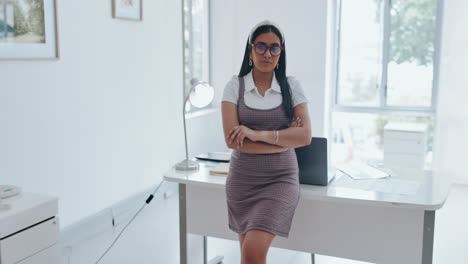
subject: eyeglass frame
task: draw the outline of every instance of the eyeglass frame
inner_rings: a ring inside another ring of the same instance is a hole
[[[268,50],[270,53],[270,55],[275,57],[280,56],[283,50],[284,50],[282,46],[278,45],[275,45],[269,46],[263,43],[259,42],[260,43],[251,43],[250,46],[254,48],[256,54],[260,55],[264,55]],[[256,45],[262,45],[266,47],[265,51],[262,53],[258,53],[256,49]],[[277,55],[273,55],[270,49],[274,47],[276,47],[280,48],[280,53]]]

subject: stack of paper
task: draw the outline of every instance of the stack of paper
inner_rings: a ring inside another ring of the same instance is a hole
[[[229,168],[229,164],[231,163],[218,163],[216,166],[210,169],[210,174],[215,175],[228,175]]]

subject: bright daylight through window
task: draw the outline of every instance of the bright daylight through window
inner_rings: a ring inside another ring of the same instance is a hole
[[[210,82],[209,67],[209,0],[184,0],[184,78],[184,98],[190,90],[190,80],[196,77],[199,81]],[[198,108],[191,107],[190,102],[188,102],[186,111],[190,111]]]
[[[383,161],[383,127],[390,121],[398,121],[424,123],[428,128],[426,165],[431,163],[435,105],[437,90],[439,25],[440,21],[438,9],[441,0],[340,0],[338,6],[337,15],[338,19],[336,68],[337,73],[334,108],[332,116],[332,151],[335,164],[346,163],[354,160],[371,161]]]

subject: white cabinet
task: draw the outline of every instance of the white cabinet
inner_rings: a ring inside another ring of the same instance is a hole
[[[389,122],[384,128],[384,159],[385,167],[396,169],[403,169],[407,168],[414,169],[424,169],[426,151],[427,131],[427,125],[419,123],[405,123]]]
[[[59,239],[59,220],[57,216],[57,199],[52,197],[28,193],[25,193],[9,198],[3,200],[3,203],[8,204],[10,208],[0,210],[0,264],[11,264],[15,263],[22,264],[58,264],[60,259],[58,243]]]

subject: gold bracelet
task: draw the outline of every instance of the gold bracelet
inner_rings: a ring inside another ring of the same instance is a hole
[[[280,131],[276,130],[276,140],[275,145],[277,145],[279,140],[279,132]]]

